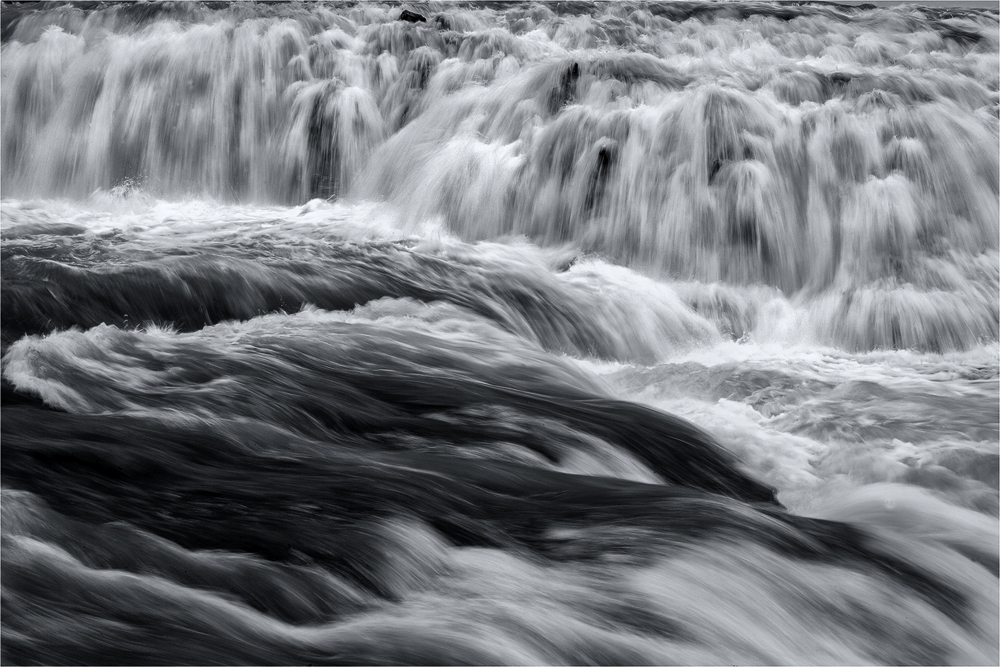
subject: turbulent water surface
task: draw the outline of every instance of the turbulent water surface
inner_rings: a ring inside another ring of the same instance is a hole
[[[998,77],[998,16],[996,10],[751,3],[128,4],[2,5],[2,656],[4,663],[694,663],[998,663]]]

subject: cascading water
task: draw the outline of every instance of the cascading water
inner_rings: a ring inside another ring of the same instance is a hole
[[[1000,155],[998,7],[889,7],[756,3],[83,3],[3,4],[0,67],[3,409],[2,661],[13,663],[689,663],[998,663],[1000,424]]]

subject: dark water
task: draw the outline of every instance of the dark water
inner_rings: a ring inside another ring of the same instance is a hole
[[[543,664],[997,664],[1000,464],[998,14],[988,9],[705,3],[570,3],[380,5],[195,3],[2,5],[2,534],[2,658],[5,663],[190,664]]]

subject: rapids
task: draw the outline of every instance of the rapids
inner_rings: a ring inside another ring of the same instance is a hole
[[[469,664],[998,664],[1000,613],[1000,26],[997,8],[719,2],[629,3],[78,3],[4,3],[0,12],[0,346],[2,350],[2,618],[0,658],[10,664]]]

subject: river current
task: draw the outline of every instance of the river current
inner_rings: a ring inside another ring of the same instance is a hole
[[[4,3],[0,57],[2,294],[2,662],[20,664],[998,664],[1000,467],[998,11],[984,8],[753,3],[97,3]]]

